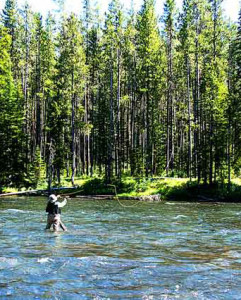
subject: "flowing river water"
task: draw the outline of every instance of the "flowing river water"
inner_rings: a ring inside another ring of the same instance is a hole
[[[241,204],[222,204],[173,202],[157,203],[142,203],[132,208],[124,208],[114,201],[86,201],[71,199],[63,210],[62,219],[69,232],[45,232],[46,216],[45,212],[46,198],[40,197],[0,198],[0,299],[146,299],[241,299]]]

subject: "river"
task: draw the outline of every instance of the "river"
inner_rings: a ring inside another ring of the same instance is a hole
[[[69,232],[45,232],[46,218],[45,210],[46,199],[42,197],[30,197],[14,198],[0,198],[0,298],[7,299],[162,299],[241,299],[241,204],[222,204],[174,202],[156,203],[143,203],[131,208],[122,207],[116,201],[86,201],[71,199],[63,210],[62,219]]]

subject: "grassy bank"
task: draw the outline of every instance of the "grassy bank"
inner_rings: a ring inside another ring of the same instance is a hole
[[[215,184],[211,186],[199,184],[195,181],[190,182],[189,179],[175,178],[148,178],[150,179],[127,177],[123,178],[122,181],[117,181],[110,185],[105,183],[104,179],[96,178],[80,177],[82,178],[76,178],[75,182],[78,187],[74,192],[69,190],[57,191],[61,194],[69,193],[75,195],[113,195],[117,192],[118,196],[123,197],[134,197],[154,195],[159,194],[162,200],[172,200],[195,201],[199,200],[216,201],[241,201],[241,179],[234,179],[230,187],[226,184]],[[61,185],[63,187],[71,187],[71,182],[70,178],[63,178]],[[2,193],[8,193],[18,191],[17,189],[11,188],[2,188]],[[43,183],[36,188],[39,189],[47,189],[47,183]],[[58,185],[54,186],[58,188]]]
[[[79,195],[115,195],[115,188],[119,197],[133,197],[153,195],[159,194],[163,200],[171,200],[196,201],[200,200],[215,201],[241,201],[241,179],[235,179],[229,188],[227,184],[214,184],[211,186],[199,184],[195,181],[190,182],[189,179],[175,178],[155,178],[147,179],[126,177],[120,182],[114,182],[113,185],[106,185],[103,179],[88,179],[83,183],[79,189]]]

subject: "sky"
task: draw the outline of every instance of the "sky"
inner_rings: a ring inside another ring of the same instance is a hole
[[[39,12],[45,16],[48,11],[56,9],[57,7],[53,0],[27,0],[28,3],[30,4],[33,10]],[[224,0],[223,3],[224,14],[233,21],[237,21],[238,17],[239,7],[239,0]],[[66,11],[72,11],[80,14],[83,0],[66,0]],[[106,11],[108,7],[109,0],[97,0],[97,1],[102,12]],[[163,4],[164,0],[156,0],[156,10],[159,16],[163,11]],[[121,0],[125,8],[129,9],[131,1],[129,0]],[[135,8],[138,10],[142,4],[143,0],[134,0],[135,4]],[[0,0],[0,9],[4,8],[5,0]],[[25,0],[17,0],[19,7],[26,2]],[[180,9],[183,0],[176,0],[177,5]],[[95,2],[96,0],[91,1]]]

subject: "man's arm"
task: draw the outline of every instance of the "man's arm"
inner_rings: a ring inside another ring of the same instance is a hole
[[[56,202],[56,203],[60,209],[61,208],[63,207],[67,204],[67,200],[66,197],[62,203],[58,202]]]

